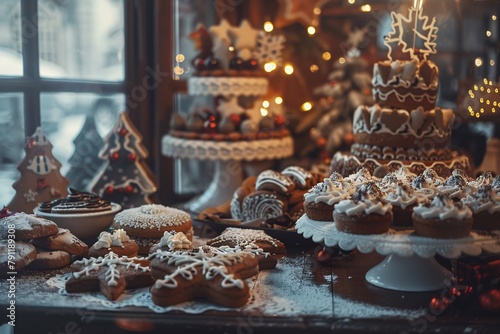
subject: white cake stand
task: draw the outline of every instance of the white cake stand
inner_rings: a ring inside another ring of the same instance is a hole
[[[266,139],[250,141],[236,141],[232,142],[224,141],[213,141],[193,140],[174,137],[167,135],[162,138],[162,155],[183,159],[212,160],[215,164],[215,171],[211,182],[209,186],[203,193],[192,200],[185,205],[187,209],[195,213],[200,213],[204,208],[215,207],[229,201],[232,197],[235,191],[241,184],[243,180],[242,161],[272,160],[285,158],[293,155],[293,141],[291,137],[285,137],[278,139]]]
[[[458,258],[462,254],[477,256],[483,251],[494,253],[500,252],[500,231],[486,235],[472,232],[468,238],[454,239],[437,239],[415,236],[413,230],[395,230],[391,229],[386,234],[358,235],[340,232],[336,229],[334,222],[317,221],[309,219],[305,214],[296,223],[297,232],[305,238],[311,238],[314,242],[323,244],[328,247],[338,246],[345,250],[352,250],[356,248],[363,253],[369,253],[374,251],[387,256],[382,262],[368,271],[365,276],[368,282],[379,287],[393,290],[418,292],[438,290],[447,286],[453,274],[437,263],[433,257],[437,254],[450,259]]]

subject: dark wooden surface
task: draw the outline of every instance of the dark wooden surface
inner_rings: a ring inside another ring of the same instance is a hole
[[[336,332],[365,333],[500,333],[500,315],[481,312],[474,308],[454,305],[446,313],[436,316],[427,308],[431,297],[439,296],[440,291],[421,293],[398,292],[379,288],[365,282],[365,272],[383,259],[380,255],[354,252],[343,258],[331,261],[328,265],[320,264],[313,256],[315,249],[310,247],[289,248],[286,257],[280,260],[280,266],[290,266],[290,263],[301,264],[292,269],[295,277],[290,277],[290,271],[277,269],[273,274],[273,284],[285,286],[293,280],[289,293],[307,296],[321,287],[324,292],[320,301],[331,312],[320,314],[308,310],[292,315],[284,316],[279,313],[271,314],[250,314],[231,311],[226,312],[208,311],[202,314],[192,315],[180,312],[162,313],[155,313],[145,308],[130,308],[118,310],[96,311],[76,305],[72,307],[39,307],[36,294],[32,296],[32,301],[17,306],[15,333],[94,333],[162,332],[175,333],[312,333],[332,331]],[[380,315],[380,310],[394,310],[395,314]],[[0,298],[0,307],[5,310],[5,298]],[[3,279],[0,286],[3,296],[5,283]],[[418,316],[405,316],[413,311],[417,312]],[[7,318],[3,317],[1,323],[5,322]]]

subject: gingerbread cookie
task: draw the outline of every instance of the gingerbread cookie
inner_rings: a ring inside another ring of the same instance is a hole
[[[131,289],[148,286],[152,284],[153,280],[150,274],[150,270],[145,259],[134,257],[119,256],[111,251],[103,257],[84,259],[73,263],[71,267],[73,272],[72,276],[66,283],[66,291],[70,293],[79,292],[84,292],[99,291],[110,300],[116,300],[127,288]]]
[[[298,189],[304,189],[308,190],[309,189],[316,184],[317,180],[312,173],[301,167],[297,166],[289,166],[282,171],[281,174],[291,179],[295,184]]]
[[[244,198],[255,190],[255,182],[257,178],[256,176],[250,176],[244,180],[241,186],[237,188],[234,194],[230,203],[230,208],[231,216],[236,219],[242,219],[241,206]]]
[[[246,252],[210,255],[206,254],[201,247],[195,252],[184,251],[164,252],[155,253],[151,265],[152,275],[157,279],[151,289],[153,302],[158,305],[167,306],[176,304],[202,297],[222,306],[231,307],[238,307],[244,305],[250,297],[250,291],[243,277],[249,277],[249,273],[257,273],[258,261],[253,255]]]
[[[139,247],[135,241],[131,240],[123,229],[117,229],[111,234],[105,231],[101,232],[96,243],[93,244],[89,251],[89,257],[96,257],[105,256],[108,252],[113,252],[119,256],[127,256],[132,257],[137,255]]]
[[[59,250],[45,250],[37,247],[36,259],[29,265],[29,269],[44,270],[49,270],[62,268],[67,266],[71,264],[71,255],[67,252]]]
[[[70,254],[83,257],[88,255],[88,247],[85,243],[75,236],[67,229],[59,228],[57,234],[45,237],[33,239],[32,242],[33,245],[49,250],[60,251],[64,251]]]
[[[218,236],[208,241],[207,240],[207,245],[215,247],[226,246],[233,247],[237,246],[243,248],[250,246],[260,248],[264,251],[277,254],[282,254],[286,252],[285,245],[280,241],[268,235],[262,230],[231,228],[227,228]]]
[[[264,190],[268,191],[275,192],[282,195],[287,195],[293,192],[296,187],[295,183],[288,177],[276,171],[272,170],[265,170],[259,174],[256,180],[255,185],[255,190]]]
[[[1,219],[0,220],[0,239],[5,239],[9,233],[8,231],[13,228],[15,231],[15,240],[27,240],[58,234],[58,226],[52,221],[36,216],[36,215],[19,212]]]
[[[8,272],[18,272],[31,263],[36,257],[36,250],[34,246],[29,243],[20,241],[13,242],[10,238],[9,240],[0,240],[0,277],[8,276]]]

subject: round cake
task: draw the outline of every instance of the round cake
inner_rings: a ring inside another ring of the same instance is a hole
[[[181,210],[156,204],[149,204],[134,208],[126,209],[116,215],[114,219],[114,224],[125,231],[129,237],[137,243],[139,247],[138,254],[148,254],[150,249],[154,244],[158,243],[163,236],[165,232],[175,231],[176,232],[183,232],[191,241],[193,235],[192,220],[189,214]]]
[[[405,44],[402,33],[398,35],[396,30],[400,28],[393,21],[393,29],[384,43],[389,48],[388,60],[374,64],[372,83],[373,105],[361,105],[355,110],[353,118],[353,130],[355,142],[352,146],[350,153],[337,152],[333,157],[331,163],[331,171],[336,171],[344,175],[352,174],[362,167],[368,168],[371,173],[379,177],[404,167],[418,175],[430,167],[443,177],[450,176],[452,170],[459,169],[471,174],[471,167],[467,157],[449,149],[452,131],[455,121],[455,114],[453,110],[440,108],[435,106],[438,95],[439,81],[439,70],[435,63],[427,59],[428,55],[436,52],[434,43],[427,43],[425,51],[408,48],[402,50],[403,56],[408,56],[409,60],[392,60],[392,51],[393,41],[399,46]],[[428,37],[436,41],[436,33]]]

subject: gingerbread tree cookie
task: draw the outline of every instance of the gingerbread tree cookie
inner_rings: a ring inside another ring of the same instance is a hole
[[[33,135],[27,138],[27,142],[25,146],[26,155],[17,168],[20,173],[20,178],[12,186],[17,191],[12,201],[8,204],[8,208],[12,211],[31,213],[36,206],[42,202],[64,197],[68,195],[67,188],[70,182],[60,174],[61,163],[52,155],[52,145],[39,126]]]
[[[111,202],[119,203],[124,208],[130,208],[153,203],[151,197],[157,190],[156,181],[152,172],[144,160],[148,157],[148,152],[142,143],[142,137],[125,112],[119,115],[118,120],[112,132],[107,136],[104,148],[100,151],[99,156],[104,162],[104,164],[91,182],[90,188],[92,192]]]

